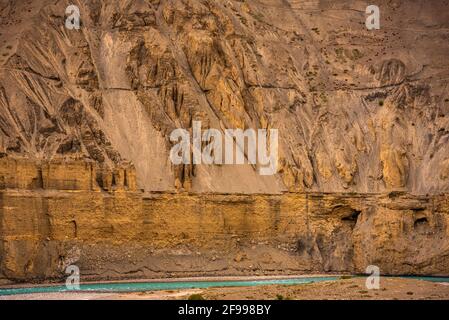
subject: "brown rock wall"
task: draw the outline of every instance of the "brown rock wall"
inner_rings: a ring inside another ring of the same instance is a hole
[[[266,195],[170,193],[145,194],[120,188],[107,192],[99,188],[91,190],[19,189],[5,189],[0,192],[0,271],[4,278],[27,281],[62,277],[66,266],[72,263],[79,265],[83,276],[93,279],[115,279],[181,275],[262,274],[300,272],[363,272],[369,264],[378,265],[384,274],[448,274],[449,266],[449,198],[445,196],[415,196],[399,192],[387,194],[351,194],[287,193],[280,195]],[[65,188],[73,178],[71,174],[80,169],[78,181],[89,183],[90,164],[72,163],[65,173],[56,163],[48,164],[60,178],[57,185]]]

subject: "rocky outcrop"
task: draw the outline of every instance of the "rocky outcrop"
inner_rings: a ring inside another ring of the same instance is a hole
[[[77,262],[84,277],[96,279],[182,275],[334,271],[363,272],[369,264],[378,265],[385,274],[448,274],[448,269],[449,99],[447,88],[449,50],[447,1],[376,1],[381,9],[381,29],[369,31],[365,29],[365,1],[231,0],[104,0],[75,1],[81,12],[81,29],[72,31],[65,27],[67,1],[40,0],[31,2],[10,0],[0,3],[0,272],[3,278],[26,281],[61,277],[67,265]],[[228,129],[279,129],[278,171],[272,176],[260,176],[255,165],[174,165],[169,161],[170,133],[177,128],[192,130],[193,121],[201,121],[203,128]]]
[[[67,1],[42,1],[30,4],[23,1],[8,1],[0,8],[2,29],[0,40],[4,45],[0,62],[0,151],[9,155],[18,155],[45,160],[61,157],[85,157],[111,168],[125,159],[135,163],[138,187],[150,191],[192,190],[196,192],[279,193],[284,191],[345,192],[385,192],[401,190],[419,194],[445,192],[449,186],[447,175],[448,100],[445,80],[448,70],[445,63],[448,59],[446,2],[380,1],[382,24],[380,30],[369,31],[364,27],[366,3],[356,1],[217,1],[205,0],[105,1],[99,0],[78,3],[81,15],[81,30],[70,30],[64,27]],[[203,126],[223,130],[227,128],[274,128],[280,131],[279,169],[275,177],[261,177],[254,166],[187,165],[173,166],[168,158],[170,148],[169,133],[176,128],[191,128],[194,120],[202,121]]]
[[[66,267],[71,264],[77,265],[84,280],[212,275],[267,274],[310,272],[344,272],[363,273],[369,265],[377,265],[383,274],[448,275],[449,262],[448,253],[449,199],[447,195],[433,196],[413,196],[398,192],[383,195],[302,193],[286,193],[281,195],[245,194],[143,193],[133,188],[132,168],[118,168],[110,175],[97,170],[93,177],[93,164],[79,161],[68,163],[45,163],[33,166],[29,161],[6,161],[2,158],[2,167],[21,168],[18,172],[29,172],[13,181],[7,177],[13,170],[1,173],[2,180],[7,182],[0,194],[0,275],[3,280],[25,281],[56,280],[63,278]],[[50,181],[47,174],[49,170],[53,172]]]
[[[132,164],[124,163],[117,165],[112,169],[99,165],[93,161],[73,160],[68,159],[54,160],[50,162],[38,162],[22,158],[0,158],[0,190],[10,189],[27,190],[49,190],[96,191],[102,190],[107,191],[137,191],[136,177],[135,170]]]

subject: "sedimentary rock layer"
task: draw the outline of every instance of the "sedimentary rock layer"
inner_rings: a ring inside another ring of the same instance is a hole
[[[449,77],[449,4],[446,0],[424,1],[380,0],[381,29],[368,31],[365,26],[366,1],[232,0],[138,0],[40,1],[0,0],[0,272],[4,279],[27,281],[62,277],[67,264],[79,264],[82,276],[95,279],[181,275],[334,271],[363,272],[369,264],[378,265],[385,274],[448,274],[449,100],[447,81]],[[204,128],[227,129],[279,129],[278,171],[272,176],[260,176],[255,165],[174,165],[169,159],[171,131],[180,127],[191,131],[193,121],[201,121]],[[65,28],[66,9],[71,3],[80,7],[81,29]]]
[[[60,279],[68,265],[74,264],[80,267],[81,276],[87,279],[114,279],[196,275],[260,274],[300,272],[352,272],[363,273],[368,265],[378,265],[384,274],[416,274],[449,275],[449,199],[448,195],[414,196],[402,193],[378,194],[346,194],[288,193],[277,195],[144,193],[124,187],[106,190],[87,174],[83,183],[74,183],[69,170],[41,188],[7,188],[0,191],[0,273],[4,279],[30,281]],[[91,164],[79,163],[55,163],[42,166],[53,168],[54,172],[72,167],[83,168],[78,174],[91,171]],[[64,186],[63,191],[54,187]],[[90,187],[93,180],[95,188]]]
[[[363,1],[229,0],[149,0],[35,1],[2,1],[0,9],[0,152],[11,155],[23,155],[35,159],[53,159],[57,157],[84,157],[111,167],[124,159],[134,162],[139,187],[148,191],[190,190],[195,192],[278,193],[286,191],[347,192],[385,192],[401,190],[417,193],[439,193],[449,189],[448,117],[449,99],[447,88],[449,49],[448,35],[449,13],[447,0],[419,1],[384,0],[375,2],[381,9],[381,28],[369,31],[365,26],[367,2]],[[274,177],[260,177],[253,166],[172,165],[168,158],[170,148],[169,133],[176,128],[190,129],[195,119],[216,130],[256,128],[279,130],[279,169]],[[70,3],[80,7],[81,30],[70,30],[65,27],[66,9]]]

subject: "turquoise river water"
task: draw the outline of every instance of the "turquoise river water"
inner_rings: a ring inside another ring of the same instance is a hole
[[[101,283],[81,284],[79,292],[96,292],[101,293],[124,292],[138,292],[162,290],[194,289],[199,288],[222,287],[237,287],[269,285],[284,285],[303,284],[326,281],[331,281],[341,279],[337,276],[327,276],[325,277],[305,277],[282,279],[259,280],[219,281],[191,281],[151,282],[133,282]],[[54,286],[42,286],[24,287],[6,288],[0,289],[0,296],[23,294],[46,293],[69,292],[65,285],[56,285]],[[404,278],[415,279],[436,282],[449,282],[449,278],[444,277],[402,277]]]

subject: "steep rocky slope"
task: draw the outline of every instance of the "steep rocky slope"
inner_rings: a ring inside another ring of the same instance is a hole
[[[383,274],[404,274],[449,275],[449,195],[414,196],[398,192],[380,195],[355,194],[289,193],[280,195],[254,194],[201,194],[155,193],[144,195],[136,190],[134,169],[127,167],[115,171],[111,180],[109,172],[99,171],[94,162],[87,164],[81,161],[43,163],[37,166],[32,161],[0,159],[0,176],[6,176],[5,189],[0,189],[0,284],[6,280],[25,281],[40,281],[64,278],[67,266],[74,264],[80,268],[81,280],[115,279],[210,275],[285,274],[304,272],[349,272],[364,273],[368,265],[377,265]],[[103,178],[102,191],[95,182],[99,172]],[[105,182],[114,180],[113,186]]]
[[[365,9],[368,4],[363,1],[234,0],[224,1],[200,0],[74,1],[80,8],[82,25],[80,31],[64,28],[67,1],[2,1],[0,8],[0,147],[3,154],[25,156],[32,159],[89,158],[109,168],[128,159],[136,166],[139,187],[147,191],[183,189],[196,191],[277,193],[282,191],[375,192],[405,190],[415,193],[435,193],[447,191],[449,184],[448,114],[449,102],[447,87],[449,48],[449,6],[447,1],[378,1],[381,12],[381,29],[368,31],[365,26]],[[221,166],[191,165],[173,166],[169,160],[169,133],[176,128],[191,128],[192,120],[201,120],[206,128],[279,128],[279,173],[275,176],[261,177],[253,166]]]
[[[81,30],[70,30],[65,27],[67,1],[45,0],[27,1],[0,0],[0,282],[11,280],[27,281],[61,279],[68,264],[77,263],[85,279],[137,278],[182,275],[298,273],[303,272],[364,272],[369,264],[380,266],[382,273],[449,275],[449,237],[449,119],[449,0],[424,1],[378,0],[381,11],[381,29],[368,31],[365,26],[365,1],[235,0],[103,0],[74,1],[81,13]],[[261,176],[256,165],[173,165],[169,159],[171,131],[177,128],[192,130],[193,121],[202,121],[203,128],[230,129],[279,129],[278,172],[272,176]]]

